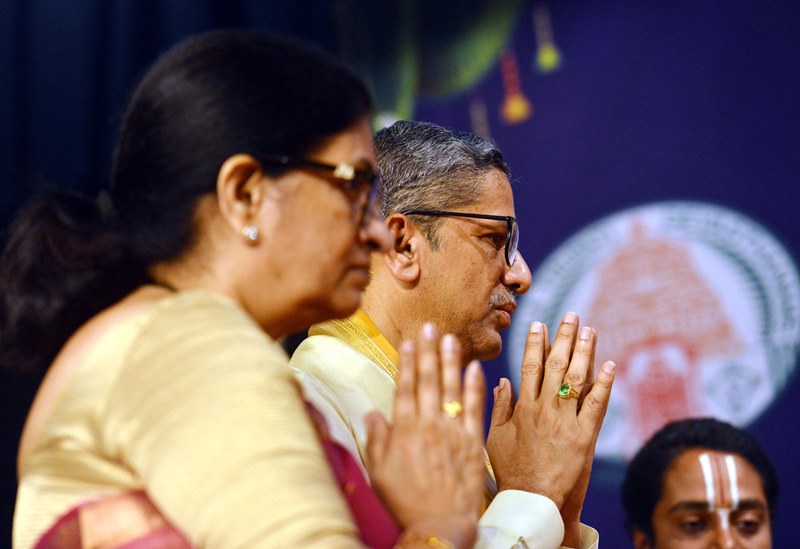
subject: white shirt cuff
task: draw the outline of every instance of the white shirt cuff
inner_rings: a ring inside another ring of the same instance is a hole
[[[480,519],[478,525],[478,538],[475,549],[508,549],[515,546],[521,538],[530,549],[556,549],[560,547],[564,534],[564,526],[557,506],[548,497],[519,490],[503,490],[497,494]]]

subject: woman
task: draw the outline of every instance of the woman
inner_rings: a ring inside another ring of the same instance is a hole
[[[85,546],[147,540],[161,532],[155,543],[212,547],[358,546],[362,540],[377,545],[394,543],[391,524],[344,454],[321,435],[327,454],[350,505],[349,513],[277,340],[320,320],[352,314],[368,281],[369,253],[388,246],[388,234],[374,214],[375,165],[369,121],[370,101],[364,85],[334,59],[296,43],[251,32],[219,30],[187,41],[168,52],[149,70],[135,92],[123,122],[109,191],[95,204],[79,197],[53,194],[39,199],[21,213],[1,262],[5,359],[21,366],[49,368],[28,416],[19,451],[20,484],[14,523],[14,547],[57,546],[63,534]],[[373,416],[371,455],[375,484],[402,529],[401,546],[468,545],[472,542],[480,499],[482,377],[476,365],[468,370],[463,391],[454,372],[459,364],[457,342],[428,328],[417,349],[404,349],[407,370],[393,428]],[[463,400],[464,414],[451,420],[441,413],[441,400]],[[438,378],[438,360],[449,374]]]

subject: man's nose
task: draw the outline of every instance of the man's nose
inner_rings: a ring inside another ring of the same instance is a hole
[[[714,535],[714,549],[737,549],[740,547],[737,543],[737,538],[730,524],[727,520],[721,520],[717,519]]]
[[[505,286],[512,290],[515,294],[520,295],[525,293],[530,289],[532,281],[532,276],[529,268],[521,252],[518,251],[514,262],[511,267],[506,266],[503,275],[502,281]]]

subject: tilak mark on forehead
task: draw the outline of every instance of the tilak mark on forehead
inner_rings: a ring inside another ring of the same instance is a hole
[[[723,457],[713,454],[703,453],[698,456],[705,483],[706,495],[710,511],[719,508],[726,508],[734,510],[738,508],[740,499],[739,492],[737,467],[733,455],[728,454]]]
[[[729,513],[739,508],[739,492],[737,468],[733,455],[728,454],[723,457],[715,454],[701,453],[699,457],[700,466],[703,474],[709,511],[719,513],[722,529],[729,529]]]

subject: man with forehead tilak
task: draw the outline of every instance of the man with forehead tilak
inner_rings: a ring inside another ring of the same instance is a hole
[[[531,273],[518,248],[519,235],[507,165],[497,147],[480,137],[427,123],[404,121],[379,131],[374,140],[382,180],[381,205],[393,242],[386,254],[373,254],[369,283],[362,300],[362,309],[349,318],[314,325],[290,361],[309,399],[326,416],[332,436],[358,456],[368,472],[365,414],[377,409],[390,419],[398,369],[408,349],[404,341],[415,339],[420,331],[433,339],[437,331],[455,336],[443,338],[442,346],[460,347],[463,363],[497,357],[502,350],[501,332],[509,327],[517,297],[531,286]],[[605,363],[594,376],[595,331],[579,325],[577,314],[567,312],[550,345],[548,328],[537,321],[530,326],[522,368],[520,390],[516,401],[509,381],[503,378],[494,390],[495,400],[487,442],[486,507],[480,521],[477,547],[596,547],[598,532],[580,524],[580,513],[587,488],[596,439],[608,403],[614,372],[614,363]],[[442,413],[452,418],[461,414],[461,403],[454,399],[460,379],[442,380]]]
[[[628,525],[636,549],[729,549],[767,549],[771,547],[772,518],[777,500],[777,482],[773,468],[754,440],[745,432],[726,423],[711,419],[690,419],[669,424],[655,435],[640,451],[629,466],[623,488],[623,500],[628,518]]]

